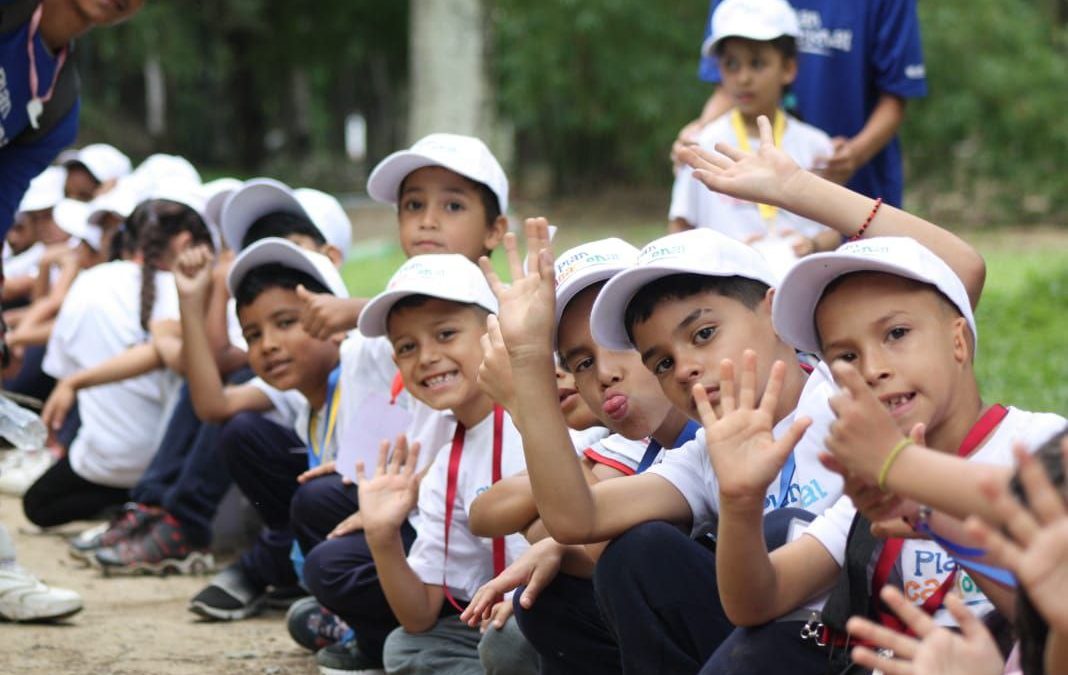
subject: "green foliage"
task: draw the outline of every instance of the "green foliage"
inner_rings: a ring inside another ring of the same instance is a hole
[[[912,205],[936,216],[962,217],[974,222],[1021,222],[1038,219],[1064,220],[1063,212],[1068,205],[1068,116],[1064,115],[1068,89],[1065,28],[1049,22],[1032,0],[943,0],[919,3],[930,97],[910,104],[903,134],[909,165],[909,182],[921,185],[923,198]],[[963,199],[942,197],[947,191],[963,195]]]

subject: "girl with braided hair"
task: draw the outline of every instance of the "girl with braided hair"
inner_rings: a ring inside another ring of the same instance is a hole
[[[212,245],[211,235],[201,216],[191,206],[169,199],[151,199],[140,204],[130,215],[123,229],[123,258],[88,269],[77,278],[61,308],[46,351],[43,369],[61,381],[72,399],[77,397],[81,425],[65,456],[39,478],[26,492],[23,502],[27,519],[43,528],[98,515],[101,510],[126,502],[129,491],[151,460],[166,418],[167,402],[181,381],[176,374],[180,349],[177,295],[170,266],[180,253],[191,246]]]

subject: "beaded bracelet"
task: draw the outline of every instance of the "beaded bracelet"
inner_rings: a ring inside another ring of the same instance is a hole
[[[883,202],[883,198],[881,196],[875,200],[872,210],[858,231],[853,236],[849,238],[849,241],[855,241],[861,238],[871,223],[876,215]]]
[[[912,443],[911,439],[907,437],[899,441],[891,450],[884,461],[878,476],[877,483],[880,490],[886,492],[886,482],[890,468],[903,450]]]

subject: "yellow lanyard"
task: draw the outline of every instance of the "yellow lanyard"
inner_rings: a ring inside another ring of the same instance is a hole
[[[738,141],[739,148],[746,153],[752,152],[748,134],[740,111],[735,107],[731,112],[731,123]],[[781,148],[785,125],[785,116],[781,109],[776,109],[773,125],[773,140],[776,148]],[[758,209],[761,216],[766,222],[770,231],[774,230],[773,226],[777,213],[777,207],[765,204],[757,203]]]
[[[309,423],[309,440],[312,452],[316,460],[316,466],[322,462],[324,449],[333,433],[335,427],[341,394],[341,386],[335,386],[332,398],[327,410],[327,426],[325,432],[317,444],[316,439],[316,431],[319,414],[315,413]]]

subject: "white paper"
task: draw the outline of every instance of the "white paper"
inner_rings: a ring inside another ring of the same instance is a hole
[[[377,464],[380,442],[387,439],[392,443],[397,436],[408,431],[411,419],[410,413],[399,405],[391,404],[388,397],[381,393],[371,393],[362,402],[338,439],[338,452],[336,460],[337,471],[343,476],[355,481],[355,466],[358,461],[363,461],[366,475],[372,474]]]

